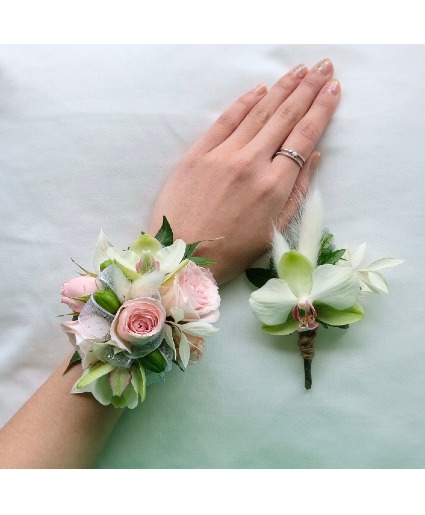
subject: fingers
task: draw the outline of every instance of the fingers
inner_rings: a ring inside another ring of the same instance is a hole
[[[234,132],[229,140],[229,144],[233,145],[237,148],[241,148],[251,141],[258,132],[262,129],[278,108],[291,94],[297,87],[308,72],[306,65],[300,64],[293,69],[278,80],[263,99],[255,105],[246,117],[240,124]]]
[[[263,84],[259,84],[258,86],[242,95],[236,102],[223,112],[203,136],[198,141],[193,148],[196,152],[205,153],[210,151],[222,143],[231,135],[257,103],[267,94],[267,87]]]
[[[296,89],[278,108],[268,122],[256,136],[249,145],[254,152],[266,152],[269,156],[273,156],[287,138],[296,125],[306,114],[317,98],[325,84],[332,79],[333,71],[333,67],[332,62],[328,59],[324,59],[315,65],[300,83]],[[323,101],[323,95],[319,101]]]
[[[331,118],[338,104],[340,96],[340,86],[338,80],[332,80],[325,85],[317,96],[311,107],[306,114],[295,126],[287,138],[281,145],[285,148],[294,149],[307,159],[316,146]],[[290,185],[296,178],[299,172],[299,165],[289,157],[282,155],[276,155],[272,161],[272,168],[279,174],[283,175],[282,185]]]

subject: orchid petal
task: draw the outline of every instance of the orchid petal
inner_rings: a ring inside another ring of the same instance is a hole
[[[138,279],[139,275],[136,271],[136,265],[139,260],[139,256],[131,250],[119,251],[113,247],[107,248],[107,254],[110,259],[120,268],[127,278],[131,280]]]
[[[121,396],[124,391],[130,383],[131,377],[129,370],[121,367],[117,367],[109,373],[108,377],[112,392],[113,396]]]
[[[299,252],[293,251],[284,253],[278,265],[278,272],[279,278],[284,280],[292,291],[298,298],[306,296],[310,293],[312,286],[312,273],[314,268],[309,259]]]
[[[180,239],[176,239],[172,245],[164,247],[155,254],[155,258],[160,264],[160,268],[161,272],[165,273],[169,273],[176,268],[180,264],[183,259],[186,249],[186,245],[184,241]]]
[[[315,308],[317,312],[317,318],[321,321],[327,324],[334,326],[339,326],[353,323],[358,321],[363,318],[364,314],[363,308],[360,304],[356,303],[349,307],[341,310],[336,309],[328,305],[319,303],[315,303]]]
[[[139,394],[142,402],[145,400],[146,394],[146,377],[144,369],[140,364],[134,364],[131,368],[131,382],[133,386],[135,391]]]
[[[108,376],[104,375],[96,380],[92,385],[92,389],[91,391],[96,400],[103,405],[110,405],[112,398],[112,391],[109,382]]]
[[[102,376],[107,374],[115,368],[114,366],[109,363],[104,363],[100,362],[90,368],[88,372],[83,375],[77,384],[77,388],[79,389],[83,388]]]
[[[376,271],[385,268],[395,266],[401,264],[405,262],[405,260],[394,258],[382,258],[375,261],[368,266],[365,270],[368,271]]]
[[[168,273],[163,281],[163,285],[167,284],[167,281],[172,281],[176,273],[178,272],[186,266],[190,261],[189,259],[184,259],[184,260],[180,262],[177,266]]]
[[[358,274],[359,274],[360,282],[361,287],[362,291],[368,291],[375,294],[379,294],[381,291],[373,285],[369,277],[369,273],[366,271],[359,271]]]
[[[190,344],[186,336],[182,331],[180,334],[181,337],[179,345],[179,355],[182,362],[183,367],[186,368],[189,362],[190,358]]]
[[[105,233],[101,230],[96,244],[93,261],[94,268],[97,273],[101,272],[100,271],[100,267],[101,263],[102,263],[108,259],[107,249],[113,246],[107,237]]]
[[[154,254],[159,251],[162,247],[159,241],[155,238],[147,234],[142,234],[139,238],[135,240],[129,248],[129,249],[135,253],[140,257],[144,251],[150,251]]]
[[[204,338],[209,336],[217,332],[219,329],[210,324],[204,321],[197,321],[195,322],[189,322],[179,326],[181,330],[189,334],[200,337]]]
[[[123,271],[117,266],[113,266],[112,271],[112,288],[114,292],[117,296],[121,303],[126,302],[130,297],[130,292],[132,285],[131,281],[127,278]]]
[[[371,284],[377,289],[385,293],[388,293],[388,286],[386,280],[383,276],[383,275],[378,272],[374,272],[370,271],[367,274]]]
[[[287,335],[292,333],[296,331],[300,323],[297,321],[290,315],[286,321],[282,324],[273,326],[265,325],[262,326],[262,330],[269,334],[276,335]]]
[[[315,301],[327,304],[337,309],[344,309],[354,304],[360,292],[360,288],[358,276],[350,267],[339,267],[334,265],[326,264],[318,266],[313,272],[313,286],[309,300],[315,305]]]
[[[163,280],[165,274],[155,270],[151,272],[140,276],[136,280],[132,282],[130,289],[129,294],[131,298],[144,297],[149,297],[159,290]]]
[[[264,324],[273,326],[281,324],[286,321],[293,308],[298,300],[289,287],[285,282],[279,279],[270,279],[265,285],[251,294],[249,301],[251,308],[256,315]]]
[[[111,404],[116,408],[120,408],[122,409],[128,407],[129,409],[133,409],[137,406],[138,402],[138,396],[133,387],[130,387],[125,389],[121,396],[113,396],[111,400]]]
[[[351,255],[351,267],[354,269],[358,269],[364,258],[366,252],[367,244],[363,242]]]
[[[172,334],[172,328],[167,324],[165,324],[165,330],[164,334],[165,340],[168,346],[173,350],[174,354],[174,359],[176,359],[176,354],[177,354],[174,340]]]

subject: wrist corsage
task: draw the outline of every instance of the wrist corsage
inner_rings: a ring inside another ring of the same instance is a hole
[[[182,369],[198,361],[203,351],[204,338],[213,334],[218,330],[212,324],[219,319],[220,298],[217,285],[210,271],[202,266],[213,262],[193,255],[201,241],[189,244],[180,239],[174,240],[171,227],[164,216],[162,227],[155,237],[142,233],[127,250],[121,251],[115,248],[101,230],[95,250],[93,273],[78,265],[83,272],[77,277],[65,282],[61,288],[62,301],[72,309],[72,321],[60,324],[76,349],[69,366],[81,361],[83,373],[73,387],[71,393],[91,392],[101,404],[122,408],[134,408],[145,399],[147,385],[164,380],[164,374],[171,370],[173,362]]]
[[[347,329],[349,325],[362,319],[365,311],[358,301],[360,297],[369,294],[388,293],[386,280],[379,270],[400,264],[403,260],[391,258],[379,259],[365,268],[362,264],[367,244],[362,245],[352,254],[348,248],[335,250],[332,244],[333,235],[324,228],[324,214],[322,200],[318,190],[313,188],[306,200],[303,208],[290,224],[284,235],[274,229],[273,243],[271,250],[270,265],[267,269],[259,268],[251,268],[246,271],[247,277],[258,289],[252,293],[249,300],[252,310],[263,324],[262,329],[269,334],[280,336],[298,332],[298,345],[304,362],[305,380],[305,388],[310,389],[312,384],[311,365],[314,354],[314,343],[318,326]]]

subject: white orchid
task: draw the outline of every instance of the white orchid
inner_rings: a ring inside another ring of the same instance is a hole
[[[329,325],[341,326],[360,320],[363,316],[363,309],[356,301],[360,290],[358,280],[354,271],[348,267],[343,268],[327,264],[316,267],[300,252],[291,250],[283,254],[277,266],[278,278],[271,279],[263,286],[251,294],[250,305],[256,315],[263,323],[263,329],[267,332],[278,335],[290,334],[296,330],[301,331],[315,329],[318,325],[317,319]]]
[[[94,261],[95,271],[99,273],[102,264],[106,263],[116,265],[109,270],[114,291],[121,302],[137,297],[150,296],[157,292],[163,283],[188,263],[188,259],[183,259],[186,248],[185,242],[180,239],[175,240],[170,246],[164,246],[155,238],[146,234],[142,234],[128,249],[123,251],[116,249],[108,239],[103,231],[101,231],[96,245]]]
[[[352,252],[347,247],[345,253],[342,258],[337,264],[344,267],[349,267],[357,272],[360,284],[362,294],[374,293],[378,294],[382,292],[388,293],[388,286],[385,278],[378,270],[398,265],[404,262],[404,260],[395,258],[381,258],[364,267],[363,263],[367,247],[366,243],[362,243],[356,250]]]

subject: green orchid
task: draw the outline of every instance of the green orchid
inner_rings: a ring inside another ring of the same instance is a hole
[[[315,268],[310,260],[298,251],[290,250],[282,255],[277,266],[278,278],[271,279],[263,286],[251,294],[249,302],[253,311],[263,323],[263,330],[269,333],[277,335],[288,335],[297,330],[301,331],[314,330],[318,325],[318,321],[334,326],[340,326],[353,323],[363,318],[364,313],[362,308],[356,301],[360,292],[359,281],[356,273],[350,267],[339,267],[328,264],[321,265]]]

